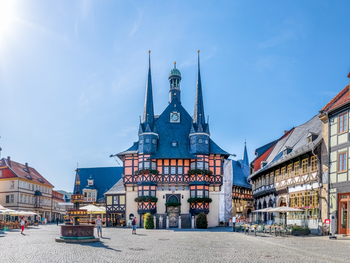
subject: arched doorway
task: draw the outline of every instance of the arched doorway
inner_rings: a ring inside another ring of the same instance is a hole
[[[167,212],[169,219],[169,227],[178,227],[178,219],[180,211],[180,207],[176,205],[175,204],[179,204],[180,203],[179,198],[175,195],[173,195],[169,197],[167,201],[167,204],[171,204],[169,206],[167,206]],[[174,204],[175,205],[171,205],[172,204]]]

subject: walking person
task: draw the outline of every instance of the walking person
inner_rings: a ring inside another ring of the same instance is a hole
[[[21,218],[21,234],[23,235],[24,228],[25,222],[23,215]]]
[[[44,225],[44,217],[41,218],[42,226]]]
[[[137,218],[135,217],[133,217],[132,222],[132,234],[135,234],[136,235],[137,222]]]
[[[235,232],[236,216],[235,218],[235,216],[233,217],[232,218],[233,232]]]
[[[57,226],[58,226],[59,220],[58,216],[56,219]]]
[[[102,239],[102,220],[98,214],[96,221],[96,227],[98,236],[99,238],[100,234]]]
[[[45,227],[47,223],[47,218],[46,217],[44,221],[45,223]]]

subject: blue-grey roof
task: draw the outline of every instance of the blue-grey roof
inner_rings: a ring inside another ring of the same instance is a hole
[[[192,123],[192,118],[176,98],[167,106],[167,107],[159,117],[155,123],[159,136],[157,153],[152,158],[178,158],[191,159],[196,157],[189,153],[189,135]],[[180,123],[170,123],[170,113],[174,110],[180,113]],[[177,147],[172,147],[172,143],[174,140],[178,143]]]
[[[210,153],[211,154],[217,154],[226,155],[228,157],[230,154],[222,149],[211,139],[210,140],[210,145],[209,143],[210,149],[209,147]]]
[[[120,179],[110,190],[105,193],[105,195],[118,194],[124,194],[125,192],[124,184],[123,183],[123,179]]]
[[[88,185],[88,179],[94,179],[94,186],[98,192],[97,193],[97,201],[104,199],[104,193],[106,192],[122,178],[123,167],[98,167],[94,168],[79,168],[80,185],[81,191]],[[74,185],[73,194],[76,190]]]
[[[319,118],[319,113],[307,122],[293,129],[289,135],[279,140],[274,147],[274,148],[266,160],[267,164],[262,168],[250,175],[250,179],[261,172],[266,171],[266,170],[303,154],[310,151],[319,145],[322,139],[322,123],[320,119]],[[310,132],[316,136],[312,142],[308,143],[307,137]],[[284,156],[283,152],[286,147],[291,148],[291,152],[285,155]]]
[[[248,183],[247,179],[249,175],[249,167],[248,167],[244,164],[242,160],[237,161],[233,160],[228,160],[232,162],[233,180],[233,186],[238,186],[247,188],[251,189],[252,187],[252,185]]]

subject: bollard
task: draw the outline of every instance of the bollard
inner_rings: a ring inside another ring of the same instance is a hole
[[[166,229],[169,229],[169,216],[167,216],[166,221]]]
[[[181,216],[179,216],[178,221],[178,229],[181,229]]]
[[[154,229],[156,229],[156,216],[154,216],[153,220],[154,218]]]
[[[194,216],[192,216],[191,223],[191,229],[194,229]]]

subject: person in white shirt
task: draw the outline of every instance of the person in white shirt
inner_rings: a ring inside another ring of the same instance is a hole
[[[21,218],[21,234],[23,234],[25,223],[23,215]]]
[[[235,231],[236,217],[235,216],[233,217],[232,218],[233,231]]]
[[[96,222],[96,226],[98,237],[100,236],[100,233],[102,238],[102,218],[101,220],[100,216],[97,216]]]

